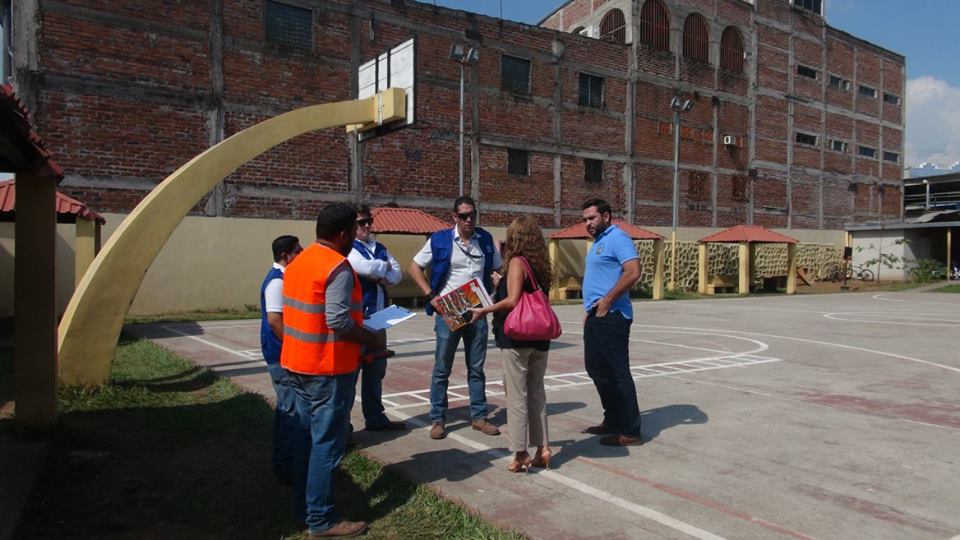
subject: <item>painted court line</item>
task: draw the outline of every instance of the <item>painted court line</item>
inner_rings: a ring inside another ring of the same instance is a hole
[[[174,333],[194,340],[215,348],[240,357],[246,359],[250,359],[244,352],[231,349],[209,340],[192,335],[167,325],[160,325],[160,327]]]

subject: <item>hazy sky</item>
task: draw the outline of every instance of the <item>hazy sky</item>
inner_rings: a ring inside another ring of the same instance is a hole
[[[825,0],[827,21],[830,25],[885,48],[906,56],[908,81],[906,94],[907,122],[905,148],[906,155],[905,164],[911,166],[927,160],[944,167],[960,160],[960,15],[960,0]],[[498,17],[501,9],[503,18],[535,25],[565,0],[436,0],[435,4]]]

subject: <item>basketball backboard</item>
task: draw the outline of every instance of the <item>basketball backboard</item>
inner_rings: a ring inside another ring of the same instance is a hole
[[[415,88],[416,84],[415,69],[415,40],[411,39],[360,65],[358,69],[358,99],[369,98],[389,88],[400,88],[405,91],[406,101],[406,119],[379,126],[372,125],[359,127],[359,141],[366,140],[412,124],[415,120],[416,102]]]

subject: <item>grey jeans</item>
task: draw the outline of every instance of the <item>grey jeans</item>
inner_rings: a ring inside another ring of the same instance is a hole
[[[502,349],[505,391],[507,400],[507,432],[510,452],[526,452],[529,446],[545,446],[548,441],[548,431],[544,379],[547,363],[548,351],[540,351],[533,348],[520,348],[516,349]]]

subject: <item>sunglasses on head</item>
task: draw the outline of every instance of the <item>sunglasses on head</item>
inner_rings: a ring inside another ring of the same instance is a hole
[[[465,213],[456,213],[457,216],[460,220],[465,221],[469,219],[473,219],[477,216],[475,212],[467,212]]]
[[[370,218],[358,219],[356,222],[359,227],[372,226],[373,222],[373,218],[371,216]]]

